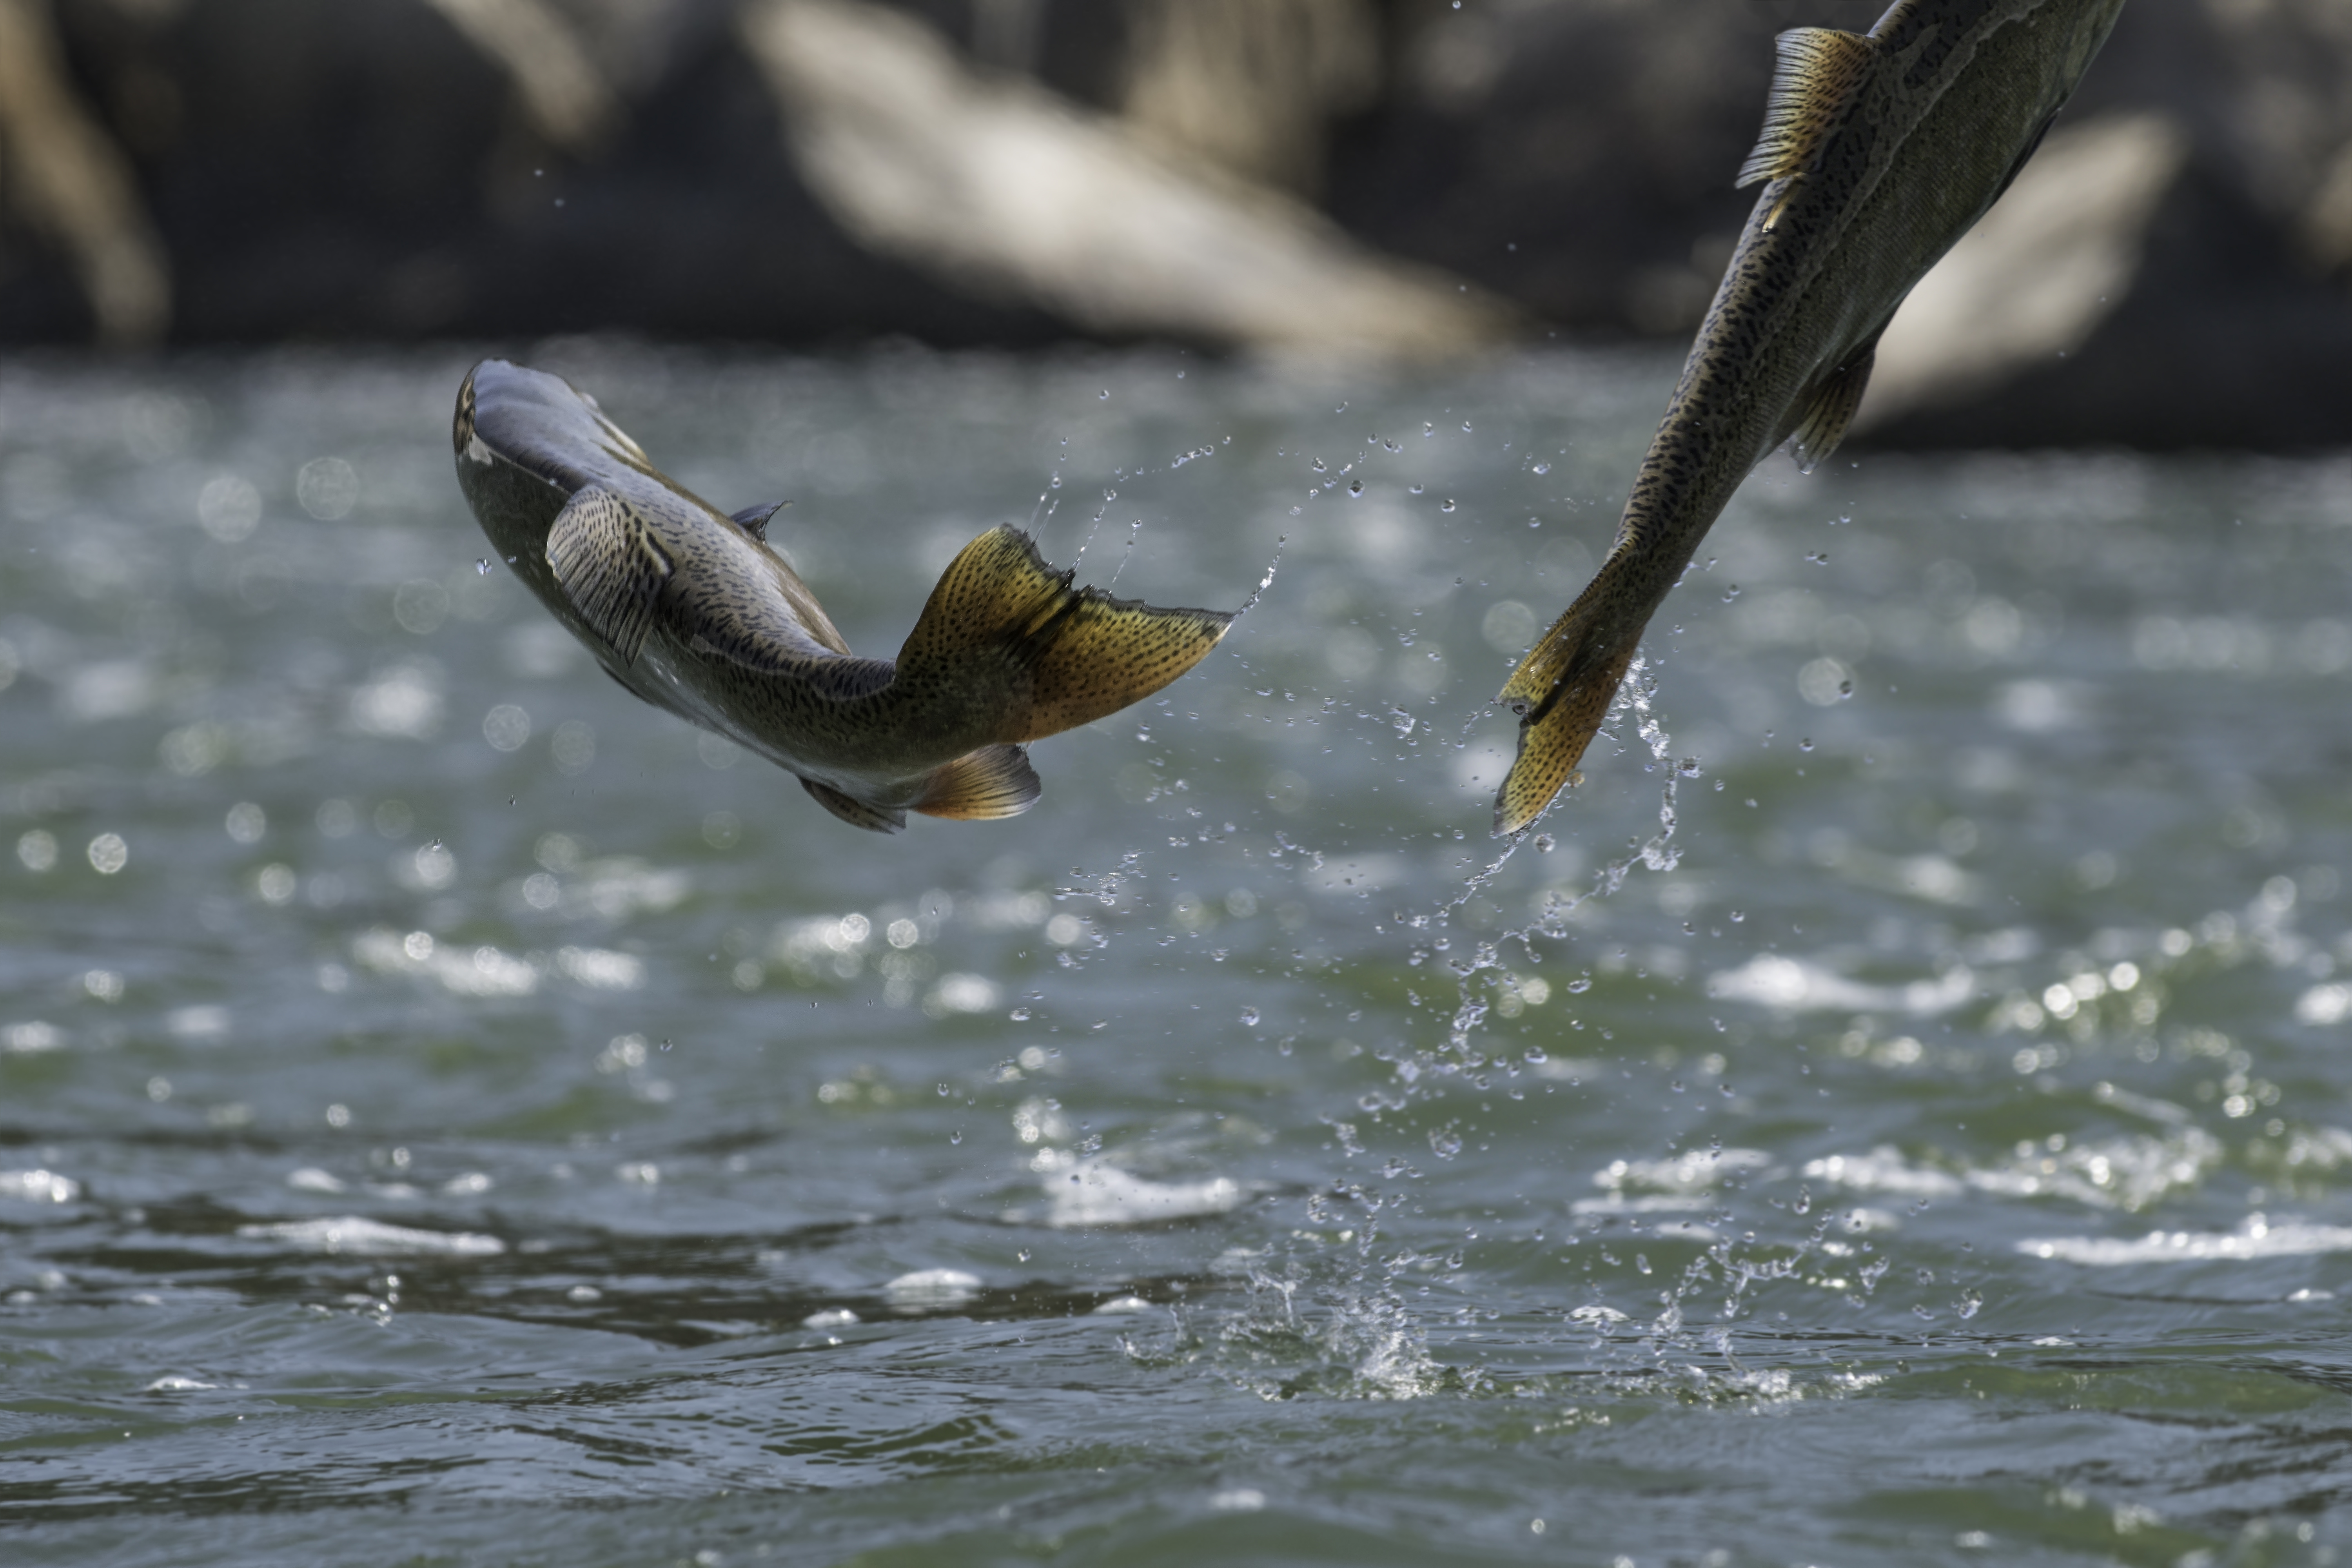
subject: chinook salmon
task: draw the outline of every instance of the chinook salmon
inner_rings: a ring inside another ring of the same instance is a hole
[[[888,833],[904,827],[906,811],[962,819],[1011,816],[1027,809],[1041,794],[1024,743],[1086,723],[1154,693],[1195,666],[1224,636],[1234,615],[1116,599],[1046,565],[1025,533],[1001,526],[970,542],[942,574],[896,660],[855,658],[809,588],[765,542],[772,506],[725,515],[657,470],[639,446],[562,379],[496,359],[476,364],[460,387],[452,430],[460,487],[486,534],[547,607],[628,691],[739,742],[794,773],[818,803],[854,826]]]
[[[1524,659],[1497,699],[1521,717],[1517,757],[1496,798],[1495,832],[1516,834],[1535,821],[1566,784],[1603,719],[1651,616],[1682,574],[1703,536],[1751,468],[1785,443],[1806,471],[1833,452],[1860,404],[1880,335],[1907,292],[1996,200],[2032,153],[2114,26],[2124,0],[1898,0],[1867,35],[1812,27],[1781,33],[1762,133],[1737,184],[1765,183],[1629,495],[1612,551],[1588,586]]]

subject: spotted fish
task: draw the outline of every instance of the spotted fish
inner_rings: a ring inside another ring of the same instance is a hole
[[[851,825],[887,833],[904,827],[906,811],[962,819],[1011,816],[1027,809],[1041,794],[1024,743],[1098,719],[1157,691],[1192,668],[1222,639],[1234,616],[1223,611],[1158,608],[1072,585],[1073,573],[1048,567],[1024,532],[999,526],[969,543],[942,574],[896,660],[855,658],[807,586],[765,542],[772,506],[725,515],[657,470],[639,445],[560,377],[491,359],[469,371],[459,391],[452,432],[460,489],[499,553],[614,679],[639,698],[731,739],[793,773],[817,802]]]
[[[1782,33],[1761,139],[1739,172],[1738,184],[1765,184],[1632,488],[1612,552],[1588,586],[1524,659],[1497,699],[1521,717],[1517,755],[1496,796],[1496,834],[1526,829],[1564,787],[1603,718],[1649,618],[1686,567],[1700,540],[1752,468],[1785,443],[1807,471],[1836,448],[1863,396],[1879,335],[1913,285],[1986,211],[2023,165],[2106,37],[2124,0],[1898,0],[1867,35],[1812,27]]]

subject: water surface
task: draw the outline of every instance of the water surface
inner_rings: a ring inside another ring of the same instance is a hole
[[[682,481],[729,506],[791,498],[772,531],[859,651],[891,652],[954,549],[998,521],[1033,521],[1050,558],[1159,603],[1234,605],[1279,572],[1216,656],[1158,700],[1034,749],[1046,796],[1026,817],[869,836],[834,821],[778,772],[629,699],[560,632],[488,549],[456,493],[446,423],[467,353],[11,363],[0,389],[0,1505],[11,1563],[2326,1563],[2352,1531],[2347,848],[2352,847],[2352,462],[2052,454],[1766,466],[1654,625],[1637,693],[1541,834],[1506,856],[1486,830],[1510,722],[1486,704],[1517,654],[1590,574],[1675,367],[1669,357],[1549,354],[1436,381],[1214,364],[1186,357],[776,359],[562,342],[519,351],[576,379]]]

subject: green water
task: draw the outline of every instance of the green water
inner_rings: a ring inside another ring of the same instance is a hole
[[[859,651],[892,651],[948,557],[987,525],[1033,519],[1049,557],[1159,603],[1234,605],[1278,572],[1218,653],[1158,700],[1034,749],[1046,796],[1019,820],[856,833],[773,770],[637,703],[593,669],[488,552],[456,494],[446,423],[468,353],[194,358],[136,367],[19,358],[0,371],[0,1551],[11,1563],[2327,1563],[2352,1535],[2352,1064],[2345,858],[2352,842],[2352,463],[2059,454],[1766,466],[1653,628],[1643,689],[1538,840],[1504,858],[1485,829],[1509,721],[1486,705],[1515,656],[1590,573],[1675,368],[1671,358],[1556,354],[1423,380],[1134,357],[770,359],[559,342],[516,352],[574,377],[682,481],[730,506],[792,498],[773,531]]]

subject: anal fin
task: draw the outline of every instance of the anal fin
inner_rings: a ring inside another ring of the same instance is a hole
[[[1790,439],[1791,452],[1801,471],[1810,472],[1839,447],[1859,407],[1874,364],[1876,338],[1818,381],[1811,390]]]
[[[1739,171],[1734,188],[1796,174],[1801,172],[1836,121],[1840,110],[1876,57],[1875,44],[1863,35],[1825,28],[1811,27],[1788,30],[1775,37],[1777,62],[1760,138]]]
[[[1040,796],[1043,787],[1022,746],[1006,744],[982,748],[935,769],[925,794],[911,808],[931,816],[968,820],[1010,817],[1026,811]]]
[[[904,811],[879,808],[857,800],[829,785],[803,777],[800,781],[808,794],[835,816],[855,826],[883,833],[897,833],[905,827]]]
[[[674,569],[670,559],[644,521],[618,495],[592,486],[576,492],[559,513],[550,530],[546,548],[550,567],[581,617],[625,663],[634,663],[650,629],[656,605]]]

